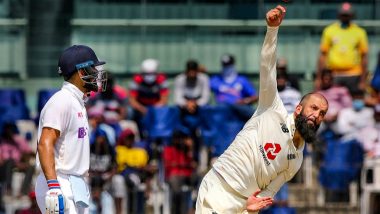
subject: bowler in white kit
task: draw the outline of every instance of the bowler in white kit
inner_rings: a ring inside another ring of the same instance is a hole
[[[278,6],[266,14],[267,30],[261,53],[259,100],[257,109],[253,116],[248,121],[225,152],[217,159],[212,168],[205,176],[202,181],[199,189],[196,207],[196,213],[224,214],[241,213],[256,213],[261,209],[271,204],[273,197],[283,184],[291,179],[299,169],[303,160],[303,153],[305,142],[313,143],[318,128],[323,120],[328,108],[328,102],[322,95],[315,93],[306,94],[295,108],[294,113],[288,114],[278,94],[276,82],[276,51],[278,30],[286,11],[284,7]]]
[[[88,176],[90,153],[88,120],[85,105],[89,93],[92,91],[96,92],[104,89],[106,84],[106,74],[102,69],[102,65],[106,62],[99,61],[95,53],[90,47],[82,45],[74,45],[63,51],[58,63],[58,72],[65,80],[61,89],[50,98],[41,112],[40,116],[38,132],[37,161],[37,166],[41,172],[37,178],[35,188],[37,203],[42,213],[57,214],[77,214],[88,213],[89,200],[90,196],[88,186],[84,178]]]

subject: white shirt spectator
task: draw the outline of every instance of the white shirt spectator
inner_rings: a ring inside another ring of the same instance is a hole
[[[300,92],[294,88],[290,86],[286,86],[285,89],[279,92],[279,95],[288,113],[292,113],[298,104],[301,99],[302,96]]]
[[[202,106],[208,104],[208,103],[210,99],[210,94],[209,79],[207,75],[202,73],[198,73],[197,78],[194,85],[191,85],[187,84],[186,78],[186,74],[181,74],[176,77],[174,83],[174,101],[177,105],[182,106],[186,104],[186,100],[191,99],[196,100],[197,105]]]
[[[345,108],[340,111],[338,115],[337,122],[337,133],[343,135],[345,141],[346,140],[357,139],[358,133],[363,129],[367,127],[371,127],[374,126],[375,122],[374,117],[374,112],[373,108],[365,107],[363,109],[356,111],[354,108],[350,107],[349,108]]]

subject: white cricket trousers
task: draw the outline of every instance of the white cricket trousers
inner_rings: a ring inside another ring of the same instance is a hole
[[[86,208],[80,208],[76,207],[73,198],[72,190],[71,189],[71,185],[69,181],[69,175],[57,174],[57,179],[59,182],[62,192],[65,197],[67,201],[68,210],[65,209],[65,214],[88,214],[90,209]],[[45,200],[45,196],[48,190],[47,182],[43,173],[40,173],[36,180],[35,190],[37,203],[40,209],[42,214],[46,214]],[[88,191],[88,196],[90,196],[89,192]],[[86,189],[89,191],[89,188]]]
[[[196,205],[196,214],[234,214],[249,213],[245,210],[246,206],[246,200],[248,199],[241,195],[231,188],[221,176],[212,168],[204,177],[201,183],[198,191],[198,195]]]

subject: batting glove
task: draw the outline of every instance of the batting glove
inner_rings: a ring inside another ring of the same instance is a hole
[[[45,198],[46,212],[48,214],[64,214],[64,212],[67,208],[67,205],[66,200],[63,194],[62,193],[58,180],[48,180],[47,182],[49,190],[46,194]]]

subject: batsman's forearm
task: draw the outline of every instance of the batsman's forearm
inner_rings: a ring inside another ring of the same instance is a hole
[[[40,160],[42,170],[45,176],[46,180],[57,179],[57,177],[55,167],[54,152],[54,148],[53,144],[51,144],[45,141],[46,142],[39,142],[38,147],[39,160]]]

